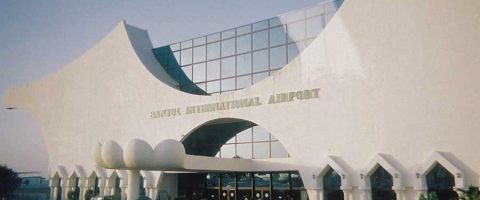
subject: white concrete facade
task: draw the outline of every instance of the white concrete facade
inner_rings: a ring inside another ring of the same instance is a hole
[[[342,175],[342,189],[346,199],[370,199],[369,175],[380,165],[394,177],[393,189],[398,199],[415,199],[427,190],[425,177],[437,162],[455,176],[455,187],[479,186],[480,162],[479,152],[480,130],[480,16],[480,2],[472,0],[462,2],[443,0],[361,1],[347,0],[326,27],[307,49],[281,70],[249,88],[214,96],[193,95],[176,90],[177,83],[166,74],[154,56],[147,32],[121,22],[112,32],[86,53],[56,73],[30,84],[9,89],[5,98],[5,108],[19,108],[31,114],[43,134],[48,150],[52,192],[54,199],[60,186],[64,199],[77,177],[82,198],[85,191],[92,188],[97,176],[101,194],[113,194],[114,177],[119,176],[124,197],[135,198],[125,193],[128,183],[137,184],[139,175],[143,176],[147,195],[154,199],[158,190],[165,190],[174,197],[176,192],[176,179],[169,173],[157,171],[135,171],[107,169],[97,166],[93,155],[97,144],[113,140],[124,150],[131,139],[139,138],[153,147],[159,142],[169,139],[181,141],[197,128],[213,120],[231,118],[251,121],[272,133],[287,149],[296,168],[300,173],[311,200],[322,199],[322,177],[329,166]],[[189,114],[182,110],[186,107],[258,97],[262,105],[235,109]],[[287,102],[269,104],[270,95],[318,89],[318,96],[306,99],[298,95]],[[182,115],[151,119],[150,111],[180,107]],[[158,69],[163,76],[159,80],[147,69]],[[258,164],[257,170],[270,166]]]

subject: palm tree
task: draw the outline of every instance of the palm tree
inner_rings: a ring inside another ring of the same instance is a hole
[[[11,169],[5,166],[0,166],[0,199],[3,200],[9,199],[12,195],[13,192],[20,186],[21,182],[21,178],[19,178],[18,173]]]

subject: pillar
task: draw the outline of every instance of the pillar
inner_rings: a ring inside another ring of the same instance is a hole
[[[139,196],[140,175],[140,171],[138,170],[128,170],[128,185],[127,200],[136,200]]]
[[[351,189],[342,189],[344,198],[344,200],[349,200],[351,195]]]
[[[404,190],[400,189],[396,189],[398,190],[394,190],[396,194],[396,199],[399,200],[403,200],[403,196]]]
[[[363,188],[361,189],[360,190],[360,200],[370,200],[371,198],[371,193],[370,195],[371,191],[370,188]]]
[[[321,189],[307,189],[307,192],[310,200],[323,200],[323,190]]]
[[[154,187],[152,187],[150,191],[149,197],[153,200],[155,200],[157,196],[157,193],[158,189]]]
[[[428,188],[420,187],[419,188],[415,188],[417,194],[416,195],[416,199],[420,199],[419,198],[422,194],[426,196],[428,196]]]
[[[79,199],[81,200],[85,200],[84,196],[87,188],[86,179],[87,178],[83,177],[79,179]]]
[[[63,177],[61,183],[62,191],[62,195],[61,193],[62,198],[60,199],[65,200],[67,199],[67,194],[69,190],[68,183],[68,179],[64,178]]]
[[[58,198],[57,193],[58,195],[58,186],[52,186],[51,189],[51,199],[53,200],[57,200]]]

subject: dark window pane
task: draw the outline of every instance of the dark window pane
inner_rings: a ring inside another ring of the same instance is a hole
[[[236,186],[235,182],[236,182],[235,174],[233,173],[223,173],[222,175],[221,173],[222,179],[222,187],[226,187],[229,186],[234,188]]]
[[[207,93],[212,93],[219,92],[220,90],[220,81],[213,81],[211,82],[207,82]]]
[[[392,189],[393,183],[393,179],[392,175],[387,172],[382,166],[378,166],[378,167],[371,176],[370,178],[372,194],[372,200],[396,199],[396,197],[395,193]]]
[[[215,42],[217,43],[208,44],[207,47],[207,59],[212,60],[210,59],[215,59],[220,57],[220,42]]]
[[[286,31],[284,27],[283,26],[271,29],[270,30],[270,46],[275,46],[279,45],[287,43],[286,42]]]
[[[231,78],[229,79],[225,79],[221,80],[221,91],[227,91],[234,90],[235,88],[235,78]]]
[[[212,80],[221,78],[220,77],[220,61],[218,60],[213,61],[207,62],[207,80]]]
[[[274,190],[283,189],[289,189],[289,174],[287,173],[272,173],[272,185]]]
[[[269,58],[268,54],[268,50],[261,50],[263,51],[258,51],[253,53],[253,72],[256,72],[268,70],[268,62]]]
[[[261,80],[266,79],[264,78],[268,77],[269,73],[267,72],[263,72],[265,73],[261,73],[253,74],[252,83],[254,84],[260,81]]]
[[[195,47],[193,50],[193,61],[194,63],[201,62],[205,61],[206,59],[206,47],[204,44],[203,46]]]
[[[427,185],[429,194],[431,192],[435,192],[439,198],[441,200],[456,199],[457,195],[453,188],[455,185],[455,180],[453,174],[452,174],[440,164],[436,164],[432,169],[426,176]]]
[[[306,37],[309,38],[313,38],[317,36],[322,30],[324,26],[323,27],[323,23],[322,16],[318,16],[306,20]]]
[[[201,82],[205,81],[206,77],[206,64],[204,63],[201,63],[193,65],[193,80],[196,84],[196,82]]]
[[[268,20],[265,20],[252,24],[252,31],[256,31],[268,28]]]
[[[255,173],[254,176],[255,187],[258,188],[269,188],[270,186],[270,174],[268,173]]]
[[[223,40],[222,43],[222,57],[233,55],[235,54],[235,38],[231,38],[233,39]]]
[[[283,45],[283,46],[272,48],[270,51],[270,69],[276,69],[281,68],[286,65],[287,61],[286,54],[286,46]]]
[[[182,50],[181,53],[181,65],[184,66],[182,65],[187,65],[192,64],[192,49],[185,49],[187,50]]]
[[[249,75],[245,76],[237,77],[237,89],[240,89],[245,88],[251,86],[251,77],[252,76]]]
[[[207,187],[212,188],[214,188],[219,187],[220,183],[220,177],[218,173],[210,173],[206,175],[207,185]]]
[[[300,175],[298,172],[292,172],[291,175],[291,187],[294,188],[304,188],[304,185]]]
[[[213,34],[207,35],[207,41],[208,43],[213,42],[220,40],[220,33],[215,33]]]
[[[236,59],[237,65],[237,75],[241,75],[251,73],[252,69],[251,60],[251,53],[246,53],[248,54],[245,54],[237,56],[237,61]]]
[[[243,36],[237,37],[237,53],[242,53],[246,52],[251,51],[251,35],[249,34]]]
[[[248,188],[252,187],[252,174],[250,173],[238,173],[237,176],[238,187],[241,188]]]
[[[228,57],[230,58],[226,58],[222,59],[221,64],[221,77],[223,78],[235,76],[235,57]]]
[[[289,37],[288,40],[288,42],[295,41],[305,40],[305,21],[299,21],[294,23],[288,24],[287,28]]]
[[[224,31],[221,33],[222,39],[224,39],[231,38],[235,36],[235,29],[232,29]]]
[[[253,50],[261,49],[269,47],[268,46],[268,32],[266,29],[265,31],[261,31],[259,32],[253,33]]]
[[[324,199],[327,200],[343,200],[343,191],[340,189],[341,185],[341,177],[331,168],[324,174],[323,179]],[[293,181],[293,173],[292,175],[292,183]]]
[[[192,47],[192,40],[189,40],[181,42],[181,48],[183,49]]]

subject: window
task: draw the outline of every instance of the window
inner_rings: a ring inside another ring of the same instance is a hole
[[[268,32],[266,29],[265,31],[261,31],[259,32],[253,33],[253,50],[256,50],[266,48],[268,47]]]
[[[332,168],[328,168],[330,169],[324,174],[323,178],[324,196],[324,200],[343,200],[344,198],[343,191],[340,189],[341,185],[341,178]]]
[[[262,50],[253,53],[253,72],[258,72],[268,70],[269,66],[268,61],[269,63],[268,50]]]
[[[428,193],[433,192],[435,192],[440,200],[445,200],[456,199],[458,198],[457,193],[452,189],[455,185],[454,178],[453,174],[452,174],[441,165],[437,163],[427,175],[426,178],[428,190]]]
[[[372,200],[383,200],[390,199],[394,200],[396,199],[396,195],[394,191],[392,189],[393,183],[393,179],[392,175],[387,172],[382,166],[378,166],[376,170],[374,172],[370,177],[371,188],[372,192]]]

